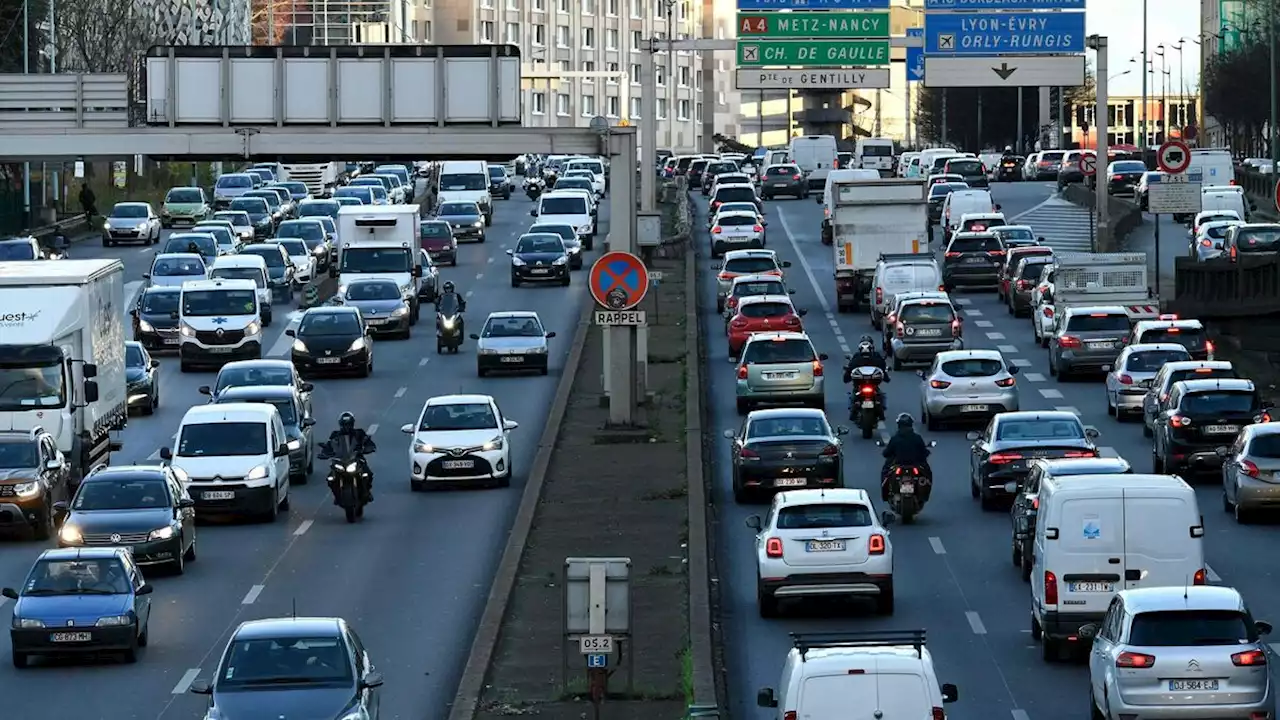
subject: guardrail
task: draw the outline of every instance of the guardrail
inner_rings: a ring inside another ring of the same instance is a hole
[[[76,128],[124,128],[129,126],[129,77],[123,73],[76,74],[70,73],[42,74],[18,74],[2,73],[0,77],[0,132],[15,132],[35,129],[42,130]]]
[[[1170,308],[1181,316],[1203,318],[1225,318],[1262,316],[1280,312],[1280,257],[1255,257],[1243,256],[1234,261],[1227,258],[1199,261],[1184,257],[1175,258],[1175,291]]]

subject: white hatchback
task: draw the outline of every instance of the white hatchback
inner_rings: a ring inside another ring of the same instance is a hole
[[[493,397],[486,395],[446,395],[429,398],[426,402],[416,422],[402,426],[400,431],[412,437],[409,453],[411,490],[420,491],[431,485],[455,483],[492,483],[504,488],[511,483],[512,473],[509,434],[518,427],[518,423],[505,418]]]

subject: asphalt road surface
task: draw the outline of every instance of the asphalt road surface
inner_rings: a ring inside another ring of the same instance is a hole
[[[471,339],[457,356],[435,354],[434,318],[428,307],[411,340],[377,340],[374,375],[366,379],[317,379],[314,400],[317,438],[328,436],[342,411],[351,411],[380,445],[371,459],[377,495],[362,524],[348,525],[327,491],[321,462],[307,485],[292,488],[292,509],[273,524],[202,525],[198,530],[199,558],[182,577],[166,577],[158,570],[147,577],[156,586],[148,646],[133,666],[112,658],[99,661],[44,661],[25,671],[0,662],[0,692],[5,698],[5,718],[189,718],[202,716],[207,699],[186,693],[196,676],[210,678],[232,631],[241,621],[291,615],[340,616],[355,624],[385,680],[381,702],[382,720],[441,717],[451,700],[532,460],[586,295],[586,271],[577,272],[570,288],[510,287],[506,250],[531,223],[529,202],[521,195],[499,202],[486,244],[462,244],[458,267],[441,267],[441,280],[452,280],[468,298],[468,332],[478,332],[490,311],[537,310],[548,330],[558,333],[551,342],[550,375],[477,379]],[[514,480],[510,488],[421,494],[409,492],[408,441],[399,426],[415,421],[426,398],[459,392],[493,394],[506,416],[521,424],[512,436]],[[154,416],[132,418],[112,463],[151,462],[172,438],[186,409],[208,401],[196,389],[213,381],[214,373],[179,374],[175,358],[161,358],[161,407]],[[153,247],[103,248],[91,241],[74,245],[74,257],[118,257],[125,265],[127,300],[141,287],[141,276],[150,266]],[[0,585],[19,587],[37,554],[51,544],[7,537],[0,541]],[[287,358],[291,342],[282,333],[296,318],[297,312],[267,330],[266,356]],[[0,636],[0,656],[8,657],[8,633]]]
[[[754,533],[743,522],[752,514],[764,514],[766,506],[736,506],[731,494],[728,440],[718,437],[723,430],[740,428],[734,401],[734,379],[720,320],[714,314],[714,270],[703,249],[706,271],[699,273],[708,368],[709,431],[716,436],[714,491],[719,510],[718,567],[732,715],[736,720],[764,720],[777,714],[755,706],[755,692],[763,686],[777,687],[792,633],[925,628],[940,681],[958,684],[961,701],[947,707],[948,716],[962,720],[1073,720],[1087,715],[1088,670],[1083,663],[1046,664],[1030,635],[1030,590],[1010,562],[1010,522],[1006,512],[983,512],[967,490],[970,444],[961,428],[922,434],[938,443],[930,460],[936,477],[932,498],[913,526],[894,526],[896,613],[891,617],[876,617],[869,604],[799,608],[779,620],[762,620],[756,611]],[[989,292],[963,292],[955,295],[964,316],[968,348],[996,348],[1022,369],[1018,379],[1021,409],[1070,409],[1101,431],[1103,455],[1126,457],[1140,473],[1151,470],[1151,445],[1137,424],[1107,417],[1101,379],[1062,383],[1048,376],[1045,351],[1033,342],[1029,319],[1013,319]],[[826,399],[830,422],[847,426],[847,396],[838,374],[844,356],[871,327],[866,314],[834,314],[832,249],[819,243],[821,207],[813,202],[787,199],[767,202],[769,247],[793,265],[786,272],[796,306],[808,309],[805,326],[819,352],[829,353]],[[1221,510],[1221,490],[1214,477],[1196,484],[1205,526],[1210,582],[1238,587],[1259,619],[1272,620],[1280,581],[1268,549],[1274,541],[1274,528],[1238,525]],[[867,489],[879,505],[880,448],[854,434],[845,439],[845,485]],[[993,184],[992,194],[1010,219],[1033,218],[1054,192],[1050,183]],[[886,385],[889,418],[906,411],[919,418],[921,382],[910,367]]]

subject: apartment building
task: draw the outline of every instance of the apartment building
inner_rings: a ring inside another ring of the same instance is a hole
[[[1182,128],[1196,123],[1200,102],[1197,95],[1163,97],[1157,95],[1148,97],[1146,117],[1148,139],[1145,146],[1161,145],[1167,139],[1182,139]],[[1108,146],[1124,145],[1144,146],[1141,142],[1143,116],[1141,96],[1109,96],[1108,101]],[[1096,147],[1097,139],[1096,104],[1072,105],[1067,111],[1069,126],[1064,131],[1064,147]]]

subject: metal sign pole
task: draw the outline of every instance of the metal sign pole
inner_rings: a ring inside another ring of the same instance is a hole
[[[1105,36],[1094,35],[1088,38],[1088,46],[1096,51],[1096,115],[1095,119],[1096,133],[1096,171],[1095,192],[1098,220],[1097,235],[1100,244],[1106,245],[1110,240],[1110,233],[1108,183],[1102,181],[1106,176],[1109,156],[1108,97],[1107,75],[1108,69],[1108,42]]]

